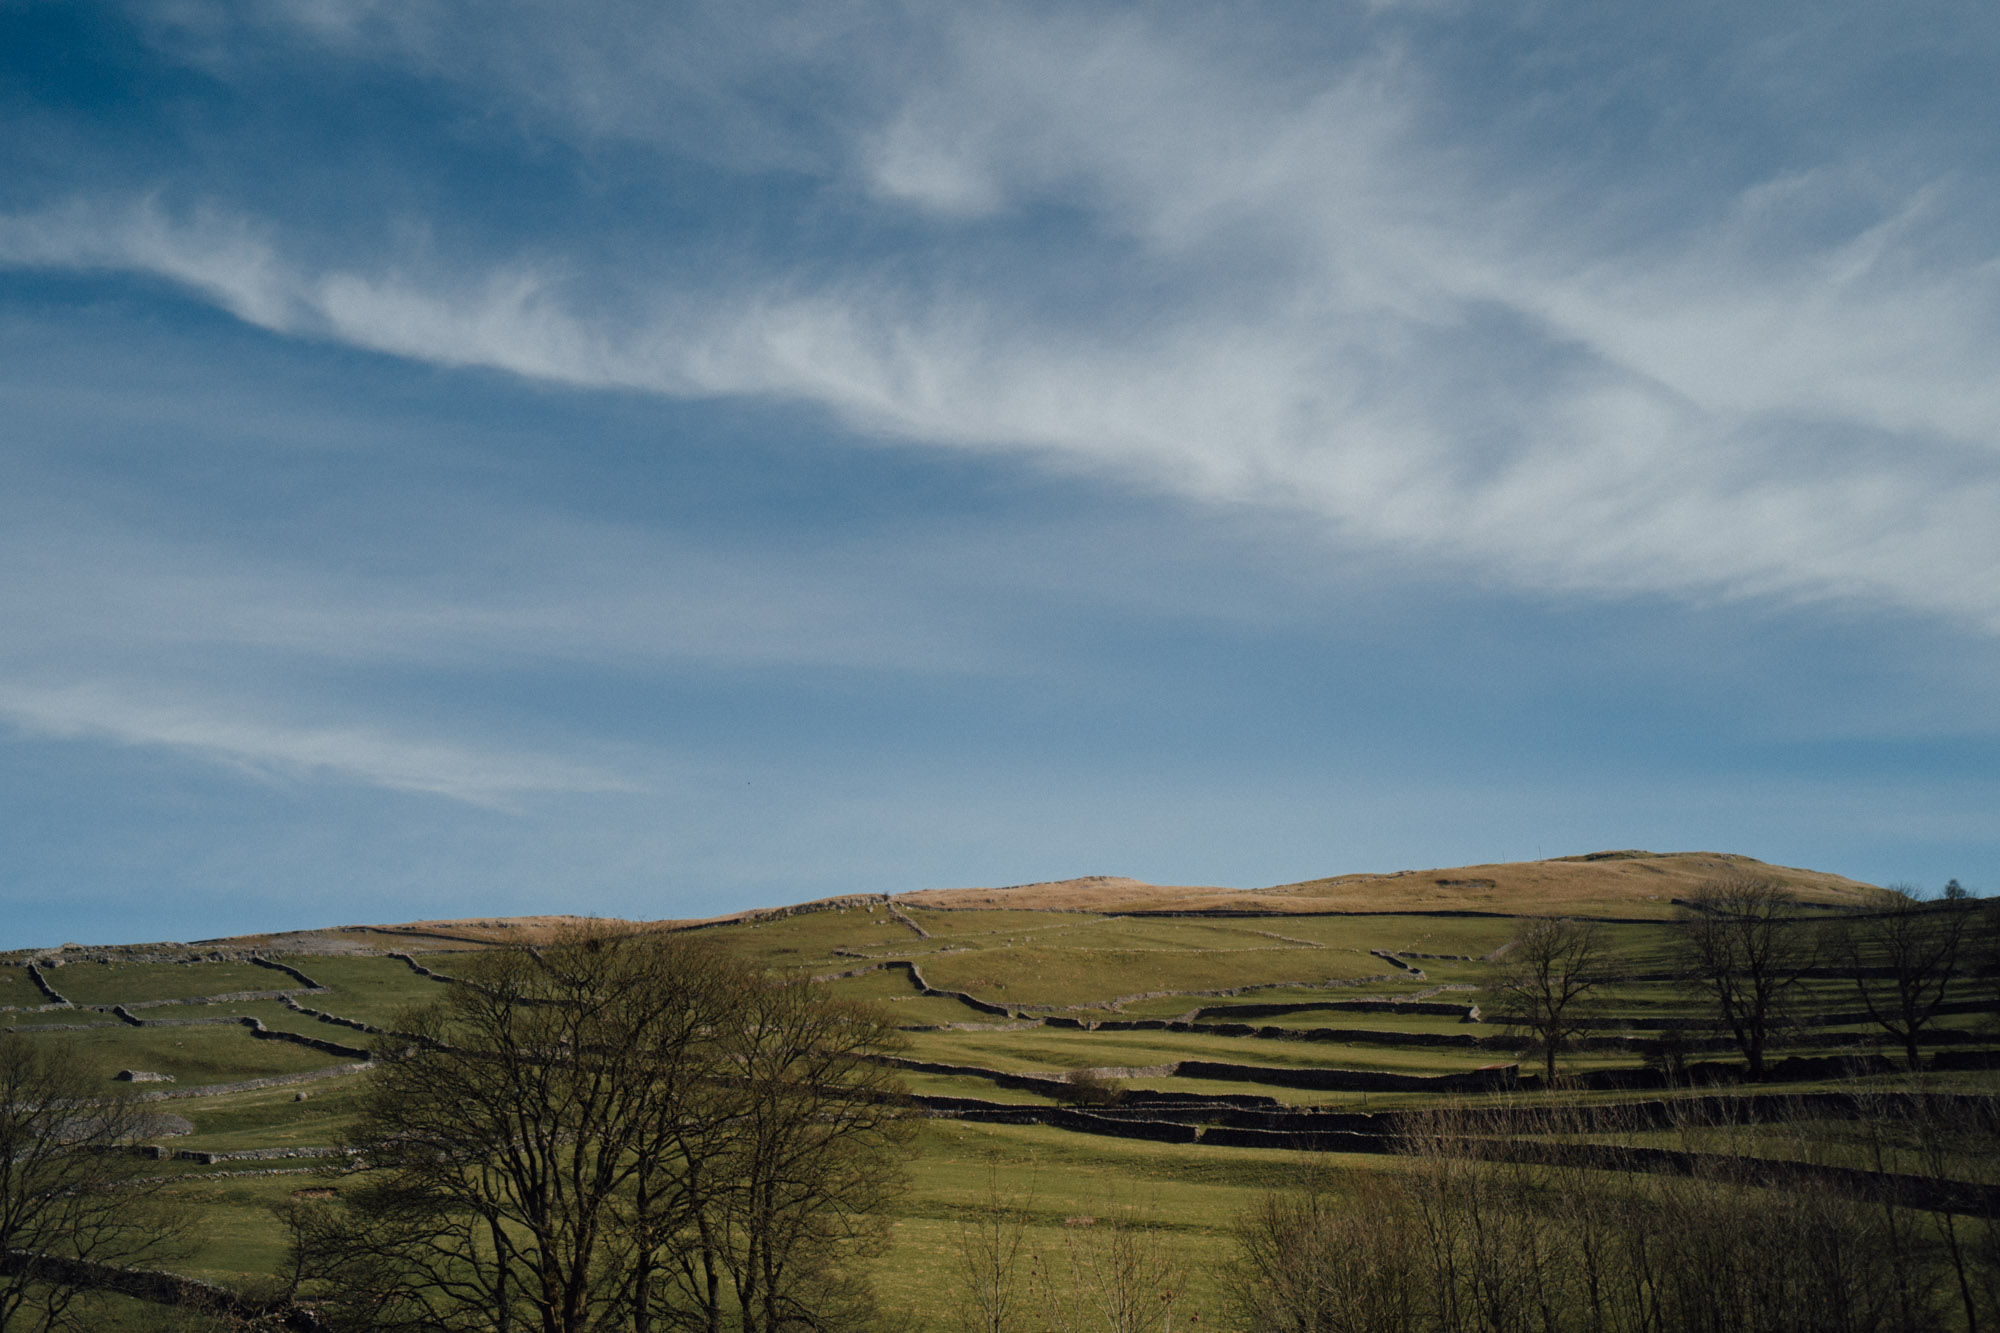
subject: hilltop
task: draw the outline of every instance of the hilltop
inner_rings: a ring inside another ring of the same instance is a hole
[[[1159,913],[1293,915],[1473,913],[1504,916],[1573,915],[1632,920],[1669,919],[1674,904],[1720,876],[1753,875],[1779,881],[1805,902],[1834,908],[1860,905],[1875,886],[1827,872],[1776,865],[1730,853],[1615,850],[1537,860],[1429,869],[1350,873],[1259,888],[1154,884],[1126,877],[1097,875],[1000,887],[965,887],[849,895],[742,911],[709,918],[634,921],[625,924],[672,930],[754,922],[806,912],[879,905],[953,911],[1034,911],[1118,915]],[[604,918],[551,914],[516,917],[475,917],[309,929],[169,944],[126,945],[111,949],[64,946],[73,956],[195,950],[319,953],[434,951],[547,941],[566,927]]]
[[[1651,919],[1669,918],[1675,901],[1696,892],[1705,882],[1733,875],[1753,875],[1779,881],[1802,900],[1830,907],[1859,906],[1875,886],[1831,873],[1769,864],[1746,856],[1711,852],[1656,853],[1623,849],[1532,861],[1375,873],[1352,873],[1260,888],[1241,889],[1208,885],[1160,885],[1126,877],[1097,875],[1000,887],[937,888],[889,894],[850,895],[697,920],[668,920],[642,923],[668,929],[719,925],[814,909],[828,910],[878,903],[931,909],[1078,912],[1120,915],[1163,912],[1292,914],[1475,912],[1508,915],[1564,914]],[[372,930],[482,943],[539,938],[577,917],[537,917],[419,922]]]

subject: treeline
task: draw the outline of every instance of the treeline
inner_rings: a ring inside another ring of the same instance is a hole
[[[1943,1016],[1970,1010],[2000,1010],[2000,903],[1970,898],[1953,882],[1940,900],[1926,900],[1899,888],[1878,891],[1858,909],[1833,911],[1801,902],[1781,882],[1753,875],[1712,880],[1679,906],[1669,932],[1668,971],[1701,1019],[1661,1022],[1645,1046],[1646,1059],[1671,1075],[1685,1075],[1702,1036],[1718,1038],[1740,1053],[1749,1079],[1763,1078],[1773,1053],[1801,1039],[1827,1044],[1822,1028],[1830,1022],[1855,1017],[1879,1029],[1912,1071],[1921,1066],[1921,1045]],[[1479,999],[1482,1018],[1516,1034],[1523,1049],[1539,1058],[1547,1082],[1557,1081],[1559,1055],[1579,1046],[1595,1031],[1621,1022],[1608,997],[1638,969],[1612,947],[1604,928],[1590,921],[1553,917],[1533,920],[1502,952]]]
[[[761,975],[692,936],[656,934],[578,935],[546,949],[497,951],[473,957],[441,1000],[412,1017],[402,1045],[383,1053],[352,1148],[358,1165],[335,1199],[291,1208],[290,1292],[336,1330],[608,1330],[766,1333],[869,1325],[873,1303],[851,1260],[875,1238],[885,1198],[899,1178],[897,1098],[890,1074],[871,1058],[897,1041],[873,1009],[836,1000],[823,986]]]
[[[1299,1188],[1270,1196],[1245,1222],[1233,1277],[1241,1327],[1256,1333],[1911,1333],[2000,1327],[2000,1234],[1983,1191],[1962,1188],[1967,1177],[1991,1176],[2000,1106],[1989,1100],[1904,1098],[1841,1126],[1772,1125],[1736,1129],[1743,1152],[1716,1152],[1719,1131],[1691,1120],[1680,1128],[1685,1152],[1662,1154],[1652,1170],[1607,1171],[1604,1119],[1545,1107],[1536,1123],[1503,1140],[1479,1134],[1475,1123],[1445,1110],[1432,1115],[1405,1141],[1400,1169],[1362,1172],[1307,1165]]]
[[[879,1317],[854,1259],[880,1237],[886,1200],[901,1178],[900,1088],[876,1057],[901,1041],[872,1007],[841,1002],[824,986],[762,974],[689,935],[577,932],[550,946],[479,953],[435,1003],[404,1016],[381,1044],[356,1130],[328,1187],[279,1210],[289,1249],[283,1271],[254,1293],[208,1293],[185,1281],[136,1285],[127,1265],[184,1259],[195,1218],[168,1209],[157,1164],[128,1150],[150,1133],[143,1108],[81,1076],[56,1047],[0,1033],[0,1331],[99,1328],[105,1289],[196,1308],[209,1327],[517,1333],[768,1333],[877,1327]]]

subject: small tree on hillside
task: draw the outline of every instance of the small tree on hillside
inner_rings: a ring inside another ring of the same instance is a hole
[[[960,1333],[1021,1333],[1027,1316],[1021,1268],[1034,1195],[1009,1196],[1002,1193],[1001,1160],[989,1161],[984,1196],[970,1218],[960,1220],[957,1250],[959,1288],[955,1322]]]
[[[1063,1077],[1057,1095],[1069,1104],[1082,1107],[1103,1107],[1118,1104],[1125,1095],[1124,1084],[1090,1066],[1069,1070]]]
[[[1601,932],[1594,924],[1570,919],[1538,918],[1531,921],[1506,951],[1479,999],[1482,1017],[1524,1037],[1529,1049],[1542,1055],[1547,1080],[1555,1081],[1557,1056],[1587,1030],[1595,1008],[1592,994],[1607,981],[1605,952]]]
[[[1797,901],[1785,886],[1770,878],[1744,875],[1711,880],[1690,897],[1678,916],[1675,946],[1683,974],[1709,1000],[1718,1023],[1735,1038],[1753,1080],[1762,1076],[1769,1046],[1782,1029],[1797,985],[1818,958],[1818,938],[1811,924],[1801,918]]]
[[[1904,887],[1891,887],[1876,896],[1866,917],[1842,923],[1836,935],[1836,952],[1844,966],[1852,970],[1858,996],[1871,1018],[1902,1045],[1911,1071],[1919,1068],[1919,1035],[1956,987],[1961,961],[1970,951],[1975,911],[1963,897],[1925,903]]]

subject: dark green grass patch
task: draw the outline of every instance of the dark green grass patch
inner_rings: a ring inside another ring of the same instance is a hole
[[[110,1080],[118,1071],[129,1069],[168,1074],[182,1086],[232,1082],[317,1069],[346,1062],[341,1058],[286,1042],[255,1039],[246,1026],[226,1025],[145,1029],[126,1026],[83,1032],[51,1032],[32,1039],[66,1047],[91,1077]]]
[[[297,989],[302,985],[286,973],[240,962],[162,963],[108,963],[84,962],[70,964],[44,972],[52,985],[68,999],[78,1005],[109,1005],[138,1001],[194,998],[240,992]]]
[[[50,1003],[48,997],[34,984],[25,967],[13,966],[0,966],[0,1007],[24,1008]]]
[[[911,999],[922,995],[904,969],[891,967],[868,972],[856,977],[842,978],[824,983],[843,999],[862,1001]]]
[[[994,1024],[1008,1022],[1006,1018],[977,1009],[956,999],[944,996],[920,996],[874,1001],[888,1020],[899,1026],[932,1026],[960,1023]]]
[[[188,1260],[174,1266],[177,1272],[239,1289],[267,1284],[285,1257],[286,1232],[273,1215],[272,1208],[290,1200],[297,1191],[326,1187],[328,1183],[312,1172],[217,1179],[196,1173],[167,1191],[170,1198],[198,1214],[197,1250]]]
[[[1407,1014],[1318,1010],[1293,1014],[1232,1019],[1226,1014],[1212,1011],[1196,1025],[1235,1022],[1300,1031],[1319,1029],[1355,1029],[1382,1033],[1481,1037],[1493,1035],[1500,1030],[1488,1023],[1468,1022],[1442,1015]]]
[[[1391,974],[1380,980],[1336,980],[1329,984],[1299,985],[1288,982],[1254,983],[1242,987],[1239,994],[1228,994],[1192,992],[1125,1001],[1116,1011],[1077,1009],[1075,1017],[1086,1018],[1113,1016],[1125,1018],[1181,1018],[1198,1009],[1238,1004],[1320,1003],[1343,1000],[1372,1000],[1406,998],[1438,990],[1437,983],[1400,974]],[[1448,1003],[1469,1004],[1474,997],[1468,991],[1448,991],[1428,996]]]
[[[1031,1090],[1003,1087],[989,1080],[970,1076],[929,1074],[904,1070],[898,1072],[899,1080],[908,1093],[938,1096],[963,1097],[1008,1104],[1044,1106],[1057,1104],[1054,1098]]]
[[[37,1012],[19,1011],[0,1014],[0,1030],[11,1029],[26,1032],[37,1029],[50,1030],[69,1027],[117,1027],[125,1025],[111,1015],[101,1011],[58,1008]]]
[[[337,1145],[351,1130],[365,1094],[367,1074],[356,1075],[306,1084],[174,1101],[169,1109],[194,1123],[195,1133],[173,1141],[173,1146],[218,1151],[284,1147],[316,1147]]]
[[[1264,929],[1337,947],[1365,950],[1407,951],[1484,956],[1518,936],[1523,923],[1513,919],[1400,916],[1300,916],[1266,919],[1257,923]]]
[[[1075,946],[1096,949],[1159,950],[1202,952],[1214,950],[1255,950],[1321,948],[1329,946],[1291,937],[1256,922],[1242,923],[1194,918],[1112,918],[1086,932],[1074,931],[1038,942],[1061,947]]]
[[[1045,912],[1014,910],[957,911],[910,907],[904,909],[906,915],[932,936],[950,938],[961,943],[968,938],[991,936],[1028,936],[1096,924],[1107,919],[1098,914],[1077,912]]]
[[[1494,1061],[1492,1053],[1443,1048],[1401,1048],[1165,1032],[1095,1033],[1040,1028],[1001,1032],[908,1033],[910,1057],[942,1063],[969,1064],[1010,1072],[1052,1072],[1084,1067],[1148,1067],[1190,1059],[1287,1068],[1320,1067],[1417,1073],[1463,1072]]]
[[[360,956],[296,957],[284,959],[330,990],[330,994],[299,996],[300,1004],[377,1024],[386,1024],[408,1007],[431,1003],[446,994],[445,985],[417,974],[398,958]],[[463,968],[465,958],[437,957],[428,965],[450,974],[454,965]]]
[[[1037,946],[979,950],[935,956],[920,963],[926,980],[936,987],[970,992],[979,998],[1004,1004],[1071,1005],[1154,991],[1198,991],[1274,982],[1295,983],[1357,978],[1386,970],[1379,959],[1342,950],[1274,947],[1208,952],[1180,952],[1163,950],[1073,949]]]
[[[926,942],[913,931],[883,911],[855,909],[802,913],[778,919],[707,928],[699,933],[732,952],[767,967],[785,968],[807,966],[833,971],[840,962],[833,952],[837,947],[868,951],[921,951]]]

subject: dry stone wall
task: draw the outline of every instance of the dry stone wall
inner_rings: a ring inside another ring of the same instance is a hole
[[[34,962],[29,962],[26,966],[27,973],[32,982],[57,1006],[69,1006],[70,1002],[53,987],[40,966]]]
[[[0,1251],[0,1271],[12,1276],[29,1270],[78,1287],[116,1293],[152,1303],[193,1310],[221,1317],[234,1327],[281,1328],[305,1333],[318,1333],[330,1327],[311,1311],[282,1300],[265,1302],[249,1299],[225,1287],[161,1271],[128,1268],[14,1250]]]
[[[370,1061],[363,1061],[322,1069],[227,1083],[202,1085],[138,1094],[140,1100],[148,1101],[193,1098],[290,1086],[360,1073],[371,1068]]]

